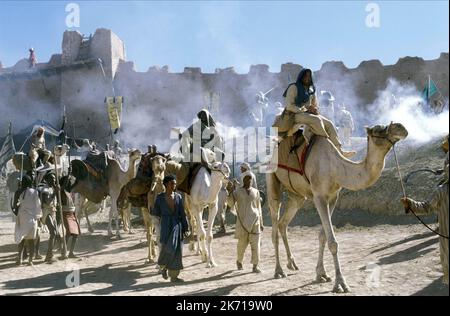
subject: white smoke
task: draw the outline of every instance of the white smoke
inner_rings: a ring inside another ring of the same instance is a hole
[[[393,79],[389,79],[385,90],[379,92],[377,98],[368,108],[371,115],[375,118],[375,122],[386,124],[392,121],[402,123],[407,129],[409,133],[408,139],[415,142],[420,143],[428,142],[449,132],[449,113],[448,108],[439,114],[435,114],[424,102],[420,94],[414,86],[409,84],[405,85]]]

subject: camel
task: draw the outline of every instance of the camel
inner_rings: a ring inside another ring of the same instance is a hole
[[[227,204],[228,192],[226,189],[226,184],[227,184],[224,180],[222,186],[218,194],[218,204],[216,217],[219,216],[219,222],[220,228],[219,233],[226,234],[226,212],[228,208]],[[197,231],[198,227],[197,226],[197,221],[191,210],[189,209],[189,205],[185,205],[185,209],[191,230],[193,232]],[[201,254],[199,239],[194,239],[194,234],[191,234],[189,241],[189,250],[196,253],[197,256]]]
[[[218,208],[219,222],[220,228],[219,232],[222,233],[226,233],[226,212],[228,207],[227,202],[228,196],[228,192],[226,189],[226,183],[224,182],[219,192],[218,199]]]
[[[160,227],[159,218],[150,215],[150,210],[153,209],[158,194],[165,192],[165,188],[163,182],[165,167],[167,159],[160,155],[157,155],[151,159],[152,168],[153,172],[153,179],[152,186],[150,190],[147,195],[148,207],[146,208],[141,208],[145,226],[148,245],[148,257],[147,262],[150,263],[155,262],[156,254],[156,246],[159,246]]]
[[[199,240],[194,234],[198,229],[197,221],[195,217],[190,209],[190,205],[185,203],[185,211],[187,219],[188,220],[190,229],[192,233],[188,238],[189,242],[189,249],[191,252],[195,252],[196,256],[201,254],[201,250]],[[184,199],[186,202],[186,195],[185,193]],[[218,200],[219,204],[220,200]]]
[[[123,208],[120,208],[118,207],[119,216],[121,217],[123,225],[123,228],[124,232],[128,232],[130,234],[134,234],[132,229],[131,220],[131,205],[128,204],[127,207]]]
[[[129,166],[127,170],[123,170],[120,164],[117,160],[108,158],[108,164],[106,168],[106,173],[108,189],[106,193],[110,196],[111,202],[109,217],[108,236],[112,237],[112,219],[115,215],[116,229],[116,236],[120,238],[119,226],[118,221],[117,200],[119,196],[121,188],[133,178],[135,177],[136,171],[136,163],[141,157],[141,152],[137,149],[132,149],[128,151],[129,157]],[[72,192],[79,193],[90,201],[97,203],[101,202],[105,196],[100,197],[101,194],[92,189],[90,185],[87,185],[86,180],[80,180],[71,190]]]
[[[212,267],[216,266],[213,256],[212,249],[213,234],[212,231],[216,214],[218,209],[218,197],[223,181],[229,178],[230,169],[226,163],[216,162],[212,162],[212,169],[210,175],[205,167],[201,167],[196,175],[191,188],[190,194],[185,194],[185,209],[188,209],[195,218],[197,224],[197,237],[201,246],[202,262],[207,262],[207,267]],[[181,171],[181,164],[169,159],[166,164],[166,174],[174,174],[178,177]],[[205,207],[209,208],[207,231],[205,230],[202,219]]]
[[[326,138],[316,136],[316,141],[311,150],[304,169],[306,177],[281,167],[276,168],[275,172],[266,174],[269,206],[272,220],[272,241],[274,245],[276,259],[275,278],[286,277],[280,264],[278,244],[279,240],[278,232],[280,232],[286,249],[288,262],[287,267],[292,270],[298,270],[294,257],[289,247],[287,236],[287,227],[306,199],[313,200],[319,214],[322,224],[322,228],[319,234],[319,254],[316,269],[316,282],[327,282],[331,281],[324,267],[323,258],[326,241],[334,261],[336,279],[333,291],[339,293],[351,291],[342,273],[338,257],[338,245],[331,221],[331,217],[337,202],[340,190],[344,188],[354,191],[365,189],[373,185],[380,177],[385,164],[385,157],[396,142],[407,137],[408,133],[404,126],[398,123],[392,123],[388,126],[378,125],[371,128],[366,128],[368,137],[367,154],[364,160],[357,163],[344,158],[335,146]],[[284,187],[288,194],[288,202],[284,213],[280,219],[281,194]],[[271,164],[285,164],[287,161],[277,161],[278,151],[284,145],[280,143],[274,150]]]
[[[147,207],[142,207],[142,201],[135,202],[129,199],[129,194],[136,196],[144,195],[146,188],[138,188],[131,186],[131,188],[123,187],[119,197],[120,202],[117,206],[119,211],[122,215],[124,226],[129,226],[129,233],[132,233],[131,229],[130,212],[131,206],[139,207],[141,211],[146,231],[146,235],[148,247],[148,257],[145,263],[151,263],[155,262],[156,252],[156,246],[158,245],[159,229],[159,222],[157,218],[150,215],[150,211],[154,206],[157,195],[165,191],[163,181],[165,168],[166,158],[160,155],[157,155],[150,159],[153,173],[152,181],[152,185],[150,189],[146,194]]]

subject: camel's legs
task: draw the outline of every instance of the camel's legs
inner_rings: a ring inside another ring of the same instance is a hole
[[[112,236],[112,217],[115,216],[116,232],[116,236],[120,238],[121,237],[119,229],[119,221],[118,217],[117,204],[118,194],[114,192],[114,193],[111,194],[111,205],[109,215],[109,219],[108,236]]]
[[[329,277],[324,266],[323,260],[326,241],[326,237],[324,229],[322,227],[319,234],[319,253],[318,260],[316,268],[316,281],[319,282],[327,282],[331,281],[331,277]],[[331,199],[329,204],[330,212],[330,218],[332,215],[334,210],[337,203],[338,198],[338,194],[333,198]]]
[[[213,258],[212,247],[213,235],[213,231],[214,222],[217,212],[217,200],[216,202],[209,205],[208,219],[207,236],[208,257],[208,267],[213,267],[217,266]]]
[[[226,206],[222,206],[224,207],[218,209],[218,214],[215,216],[218,216],[219,219],[220,231],[221,232],[225,233],[226,232],[225,215],[226,210]]]
[[[197,223],[197,237],[199,241],[201,247],[202,255],[202,262],[207,262],[209,256],[208,255],[206,247],[205,239],[206,233],[204,228],[203,225],[202,219],[203,211],[202,209],[196,210],[194,208],[191,208],[192,213],[196,215],[195,216]]]
[[[290,192],[289,198],[286,209],[279,221],[279,231],[282,237],[286,250],[288,262],[287,267],[291,270],[299,270],[299,269],[295,262],[295,259],[290,249],[287,236],[287,229],[289,224],[300,208],[301,208],[305,201],[304,197],[297,196],[291,193]]]
[[[156,250],[157,246],[159,249],[160,245],[160,232],[161,228],[160,224],[160,220],[158,217],[154,216],[150,216],[150,227],[152,234],[153,246],[152,253],[155,258],[156,256]]]
[[[123,218],[122,216],[124,231],[126,231],[130,234],[132,234],[131,219],[131,205],[128,205],[123,211]]]
[[[268,203],[271,215],[272,223],[272,240],[275,250],[276,265],[274,278],[286,277],[280,264],[279,251],[279,238],[278,231],[279,223],[278,225],[281,202],[281,185],[275,174],[271,173],[266,175],[267,187],[268,199]]]
[[[89,233],[93,233],[94,231],[90,222],[87,211],[86,210],[86,205],[88,202],[85,198],[78,193],[76,195],[75,193],[74,204],[75,204],[76,216],[79,221],[81,220],[83,216],[85,217]]]
[[[77,218],[79,221],[81,220],[83,215],[80,203],[80,199],[78,198],[78,194],[75,194],[74,200],[75,210],[75,214]]]
[[[201,253],[200,248],[199,237],[197,234],[197,238],[195,241],[194,236],[194,232],[196,232],[198,228],[197,227],[196,219],[193,215],[191,209],[191,201],[188,195],[186,195],[185,206],[186,215],[188,219],[192,235],[189,244],[189,250],[194,252],[195,251],[196,251],[196,255],[200,255]]]
[[[316,207],[319,213],[324,231],[327,239],[329,249],[333,257],[335,268],[336,276],[335,285],[333,289],[334,292],[349,292],[349,288],[342,273],[338,256],[338,243],[335,237],[335,235],[331,221],[331,216],[327,199],[321,196],[315,196],[313,200]]]
[[[147,245],[148,251],[148,255],[147,262],[150,263],[154,262],[154,258],[152,255],[152,245],[151,241],[152,235],[150,229],[151,229],[150,224],[150,215],[146,209],[145,208],[141,208],[141,212],[143,217],[144,224],[146,231]]]
[[[100,212],[104,211],[105,209],[106,211],[106,202],[107,198],[106,198],[104,199],[103,199],[101,203]]]
[[[94,229],[93,229],[88,216],[88,212],[86,211],[85,204],[84,204],[82,209],[81,212],[83,212],[84,216],[85,216],[88,228],[88,231],[91,233],[95,232],[94,231]]]

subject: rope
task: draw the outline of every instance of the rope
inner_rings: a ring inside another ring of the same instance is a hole
[[[401,174],[398,160],[395,148],[395,144],[393,144],[393,150],[397,169],[403,193],[404,198],[406,201],[407,197],[406,192]],[[407,213],[410,211],[424,226],[435,234],[438,235],[443,238],[448,239],[449,239],[449,237],[441,234],[435,230],[434,230],[429,226],[414,212],[410,206],[408,206],[407,209]]]

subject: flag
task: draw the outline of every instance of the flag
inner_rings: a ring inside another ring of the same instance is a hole
[[[428,102],[431,97],[438,91],[437,87],[432,79],[431,80],[430,76],[426,86],[424,88],[422,92],[422,98],[426,101]]]
[[[121,116],[123,101],[123,97],[121,96],[117,96],[119,97],[106,97],[107,109],[111,126],[112,130],[116,130],[120,128],[121,119],[120,121]]]
[[[9,160],[13,157],[16,151],[12,135],[12,126],[10,122],[8,133],[0,151],[0,171],[4,167]]]

